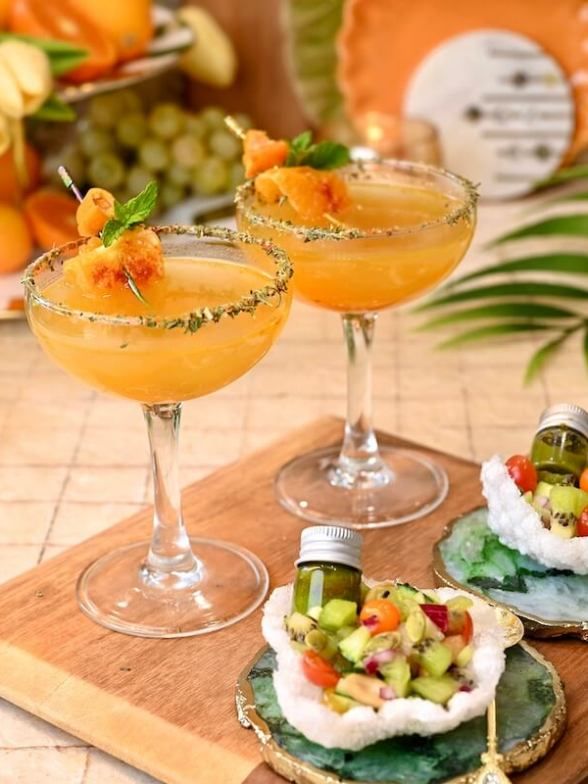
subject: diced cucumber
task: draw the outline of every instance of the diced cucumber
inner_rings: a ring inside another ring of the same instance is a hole
[[[423,650],[417,650],[418,661],[431,677],[439,677],[443,675],[451,665],[453,660],[453,653],[449,647],[438,641],[434,640],[427,640],[419,647]]]
[[[351,601],[340,599],[332,599],[323,606],[318,619],[319,626],[328,631],[336,632],[342,627],[354,625],[357,619],[357,604]]]
[[[354,663],[358,663],[364,655],[364,652],[371,638],[369,630],[364,626],[359,626],[354,632],[344,639],[339,642],[339,649],[341,653],[345,658]]]
[[[417,678],[411,681],[411,689],[414,693],[423,698],[438,704],[445,704],[457,691],[459,687],[458,682],[449,675],[443,675],[439,677],[426,676]]]
[[[407,696],[411,678],[410,666],[405,658],[401,656],[396,656],[393,660],[381,668],[381,672],[387,685],[393,688],[397,697],[402,698]]]
[[[406,620],[405,629],[409,640],[413,643],[418,643],[424,638],[427,626],[427,618],[419,607],[417,607],[410,612]]]
[[[326,689],[323,693],[322,698],[322,702],[328,707],[335,712],[341,714],[345,713],[352,708],[360,705],[361,704],[349,697],[336,693],[335,689]]]

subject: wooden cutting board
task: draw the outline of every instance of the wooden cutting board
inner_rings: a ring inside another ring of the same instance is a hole
[[[0,587],[0,696],[169,784],[279,784],[282,780],[261,763],[254,734],[238,726],[234,706],[234,685],[238,675],[262,644],[259,611],[237,625],[204,637],[170,640],[141,639],[110,632],[91,622],[78,611],[74,593],[77,576],[88,562],[117,546],[149,536],[149,513],[144,511]],[[334,443],[340,437],[341,423],[334,419],[323,419],[185,489],[185,515],[192,533],[228,539],[253,549],[268,565],[272,587],[291,580],[302,522],[283,511],[273,497],[273,479],[278,468],[290,458],[309,449]],[[433,454],[449,473],[451,488],[447,501],[429,517],[418,522],[365,534],[364,571],[372,577],[399,577],[422,586],[432,585],[431,548],[448,520],[481,504],[477,465],[440,453]],[[555,663],[565,681],[569,703],[569,730],[552,755],[516,780],[532,784],[556,781],[560,784],[579,784],[588,774],[588,747],[583,738],[588,721],[588,649],[578,640],[539,643],[537,647]],[[395,442],[390,436],[381,436],[384,441]]]

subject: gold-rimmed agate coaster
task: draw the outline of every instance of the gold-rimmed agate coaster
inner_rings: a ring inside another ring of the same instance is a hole
[[[487,525],[487,508],[481,507],[448,523],[441,538],[434,546],[433,567],[436,584],[469,591],[499,607],[506,608],[520,617],[528,635],[539,638],[569,635],[588,641],[588,575],[576,575],[569,571],[550,569],[501,544]]]
[[[236,702],[240,723],[255,732],[264,761],[282,777],[297,784],[405,784],[440,784],[467,784],[480,765],[480,757],[486,746],[486,721],[484,716],[466,722],[451,732],[427,737],[402,736],[377,743],[358,752],[324,748],[309,741],[289,724],[282,715],[273,686],[273,672],[276,665],[274,653],[267,647],[259,652],[241,675],[237,683]],[[504,755],[504,770],[508,773],[523,771],[544,757],[561,737],[566,723],[566,703],[561,681],[554,667],[532,646],[522,642],[506,650],[507,665],[497,691],[497,707],[499,718],[499,749]]]

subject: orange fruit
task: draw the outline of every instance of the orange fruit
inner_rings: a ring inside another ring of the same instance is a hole
[[[246,132],[244,140],[243,163],[245,167],[245,173],[246,177],[253,177],[262,172],[275,166],[280,166],[285,162],[288,155],[289,148],[287,142],[282,140],[271,140],[264,131],[252,129]]]
[[[4,30],[7,26],[8,22],[10,8],[11,6],[12,0],[0,0],[0,30]]]
[[[9,148],[4,154],[0,156],[0,201],[7,201],[13,203],[18,203],[22,198],[21,187],[17,175],[12,148]],[[33,190],[38,186],[40,178],[41,164],[40,158],[36,150],[30,145],[26,143],[25,152],[25,158],[28,177],[28,184],[24,193],[28,193]]]
[[[45,188],[36,191],[25,200],[24,207],[25,214],[37,243],[44,251],[79,238],[76,221],[77,201],[66,194],[49,188]]]
[[[125,61],[139,57],[145,53],[153,37],[153,26],[151,12],[151,0],[99,0],[93,3],[86,0],[72,0],[73,5],[99,30],[115,45],[118,61]]]
[[[5,203],[0,203],[0,273],[9,273],[14,272],[24,267],[32,252],[32,239],[31,232],[24,215],[21,211],[11,204]]]
[[[45,0],[12,0],[9,22],[10,29],[14,32],[44,38],[62,40],[86,49],[88,53],[87,59],[79,66],[62,77],[68,81],[80,83],[101,77],[111,71],[117,60],[117,51],[113,42],[79,9],[77,0],[61,0],[49,3]],[[124,1],[119,4],[124,9]]]
[[[77,208],[76,217],[78,231],[81,236],[91,236],[98,235],[108,220],[114,216],[114,196],[109,192],[100,188],[90,188]]]
[[[255,181],[256,193],[262,200],[271,203],[277,201],[280,196],[285,196],[292,208],[303,218],[309,220],[319,220],[325,216],[334,214],[349,206],[350,202],[346,184],[340,176],[333,172],[304,167],[282,167],[265,171],[258,175]]]

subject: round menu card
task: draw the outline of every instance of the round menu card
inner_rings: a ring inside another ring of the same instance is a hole
[[[532,40],[520,34],[499,30],[484,29],[455,36],[445,41],[430,52],[413,73],[405,91],[404,110],[408,116],[427,118],[436,124],[440,135],[445,167],[480,183],[482,196],[489,198],[509,198],[523,195],[533,190],[536,184],[556,170],[569,147],[574,128],[574,103],[570,85],[558,63]]]

